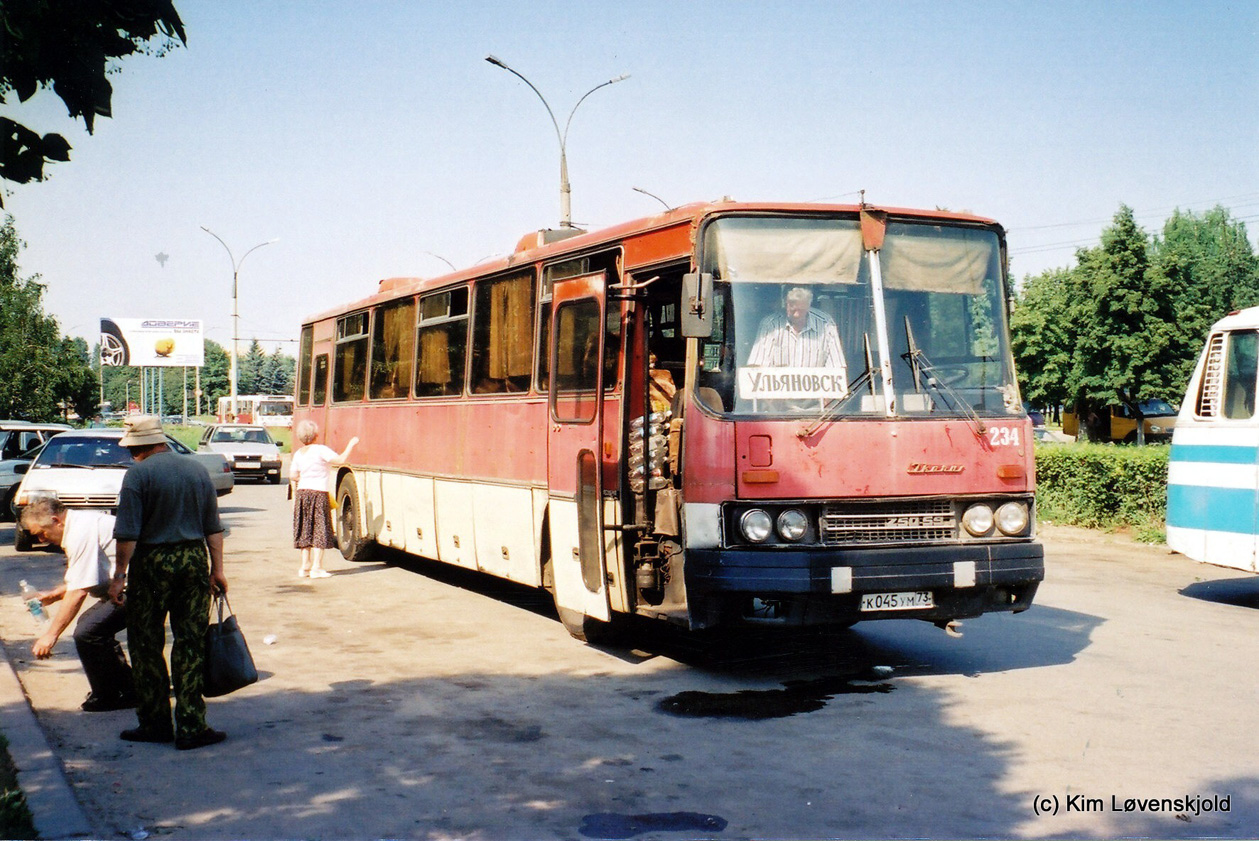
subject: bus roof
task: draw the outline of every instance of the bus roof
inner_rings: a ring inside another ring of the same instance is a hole
[[[1259,326],[1259,305],[1237,311],[1231,312],[1212,326],[1211,332],[1226,330],[1253,329]]]
[[[866,205],[769,202],[739,202],[724,200],[692,203],[595,231],[544,229],[527,234],[521,238],[512,254],[434,277],[398,277],[381,279],[376,292],[366,297],[305,318],[302,323],[306,324],[366,308],[378,303],[505,271],[554,257],[596,249],[600,245],[679,225],[696,226],[708,216],[733,213],[857,214],[863,210],[881,212],[893,217],[960,222],[1000,227],[996,220],[967,213]]]

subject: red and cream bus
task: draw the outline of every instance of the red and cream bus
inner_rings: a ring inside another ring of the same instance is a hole
[[[337,479],[338,535],[344,556],[360,560],[379,544],[549,590],[566,628],[580,639],[602,634],[624,614],[660,618],[694,629],[746,622],[847,625],[867,619],[918,618],[944,626],[960,618],[1029,608],[1043,574],[1043,549],[1034,536],[1033,438],[1016,383],[1008,335],[1004,230],[993,221],[969,215],[869,207],[719,202],[686,206],[598,232],[542,231],[524,237],[509,258],[431,279],[388,279],[370,297],[308,319],[301,333],[295,420],[314,419],[335,448],[356,434],[362,442]],[[760,341],[811,344],[829,340],[827,353],[767,353]]]

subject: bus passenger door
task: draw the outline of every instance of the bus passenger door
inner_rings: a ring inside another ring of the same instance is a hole
[[[556,606],[565,627],[575,636],[585,639],[588,619],[606,622],[610,619],[603,520],[602,464],[603,384],[605,277],[602,273],[556,281],[553,289],[550,352],[548,470],[550,547]]]

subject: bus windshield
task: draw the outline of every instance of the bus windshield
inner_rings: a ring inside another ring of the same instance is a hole
[[[1020,408],[1008,340],[998,235],[984,227],[892,221],[879,252],[865,252],[857,219],[772,216],[732,216],[716,220],[705,229],[701,269],[714,275],[713,334],[700,345],[697,397],[714,411],[743,415],[809,417],[818,415],[883,417],[897,415],[965,416],[1017,414]],[[884,384],[881,347],[890,360],[890,383]],[[883,294],[876,302],[875,267]]]

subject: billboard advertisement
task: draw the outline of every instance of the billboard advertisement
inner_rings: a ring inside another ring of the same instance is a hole
[[[204,344],[201,320],[177,319],[151,319],[101,318],[101,365],[106,366],[164,367],[201,367],[204,363]]]

